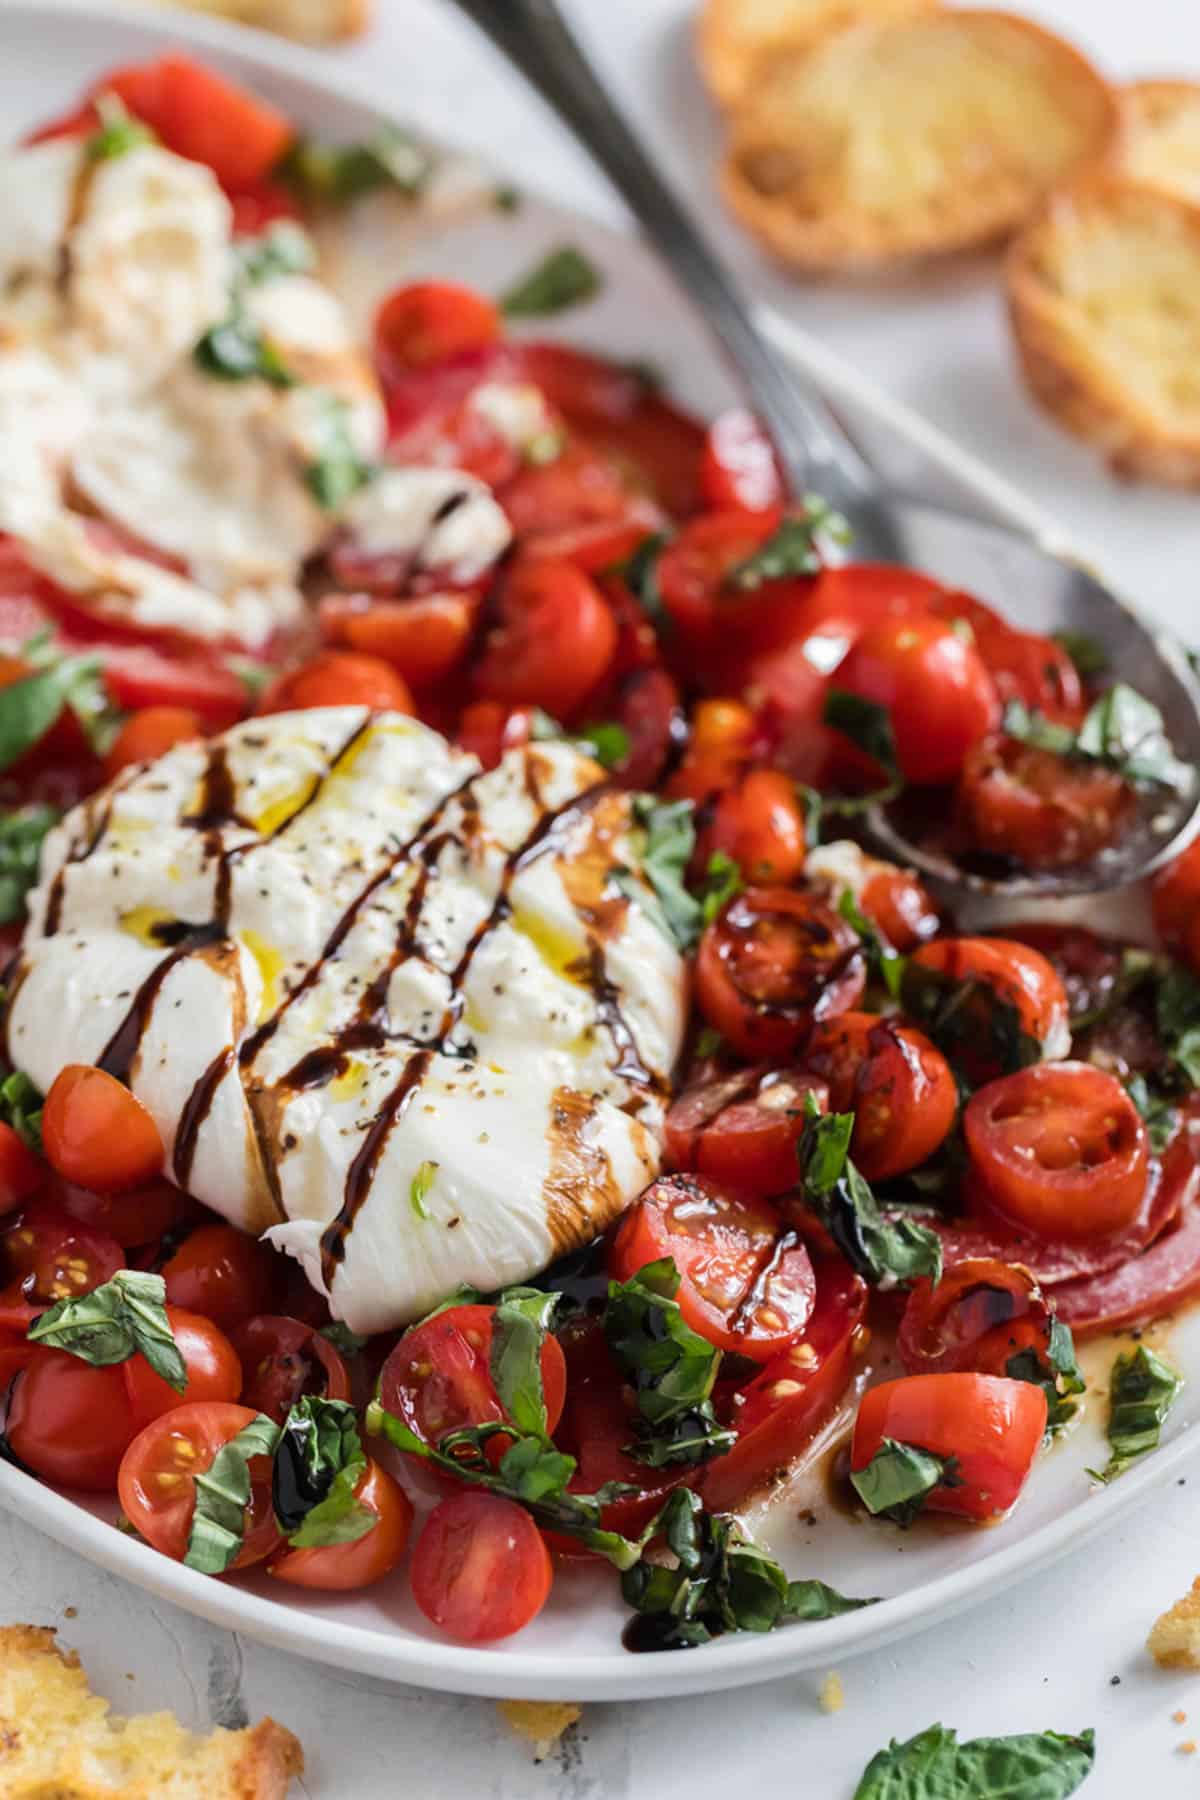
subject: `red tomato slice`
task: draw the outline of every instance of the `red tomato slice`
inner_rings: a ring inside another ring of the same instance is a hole
[[[811,584],[793,579],[765,582],[753,589],[741,589],[729,579],[778,529],[782,515],[777,508],[769,513],[733,510],[705,514],[687,524],[662,552],[657,565],[657,583],[664,607],[679,637],[681,654],[698,670],[710,672],[725,684],[729,681],[731,644],[743,658],[751,650],[771,647],[787,635],[782,620],[785,601],[792,601],[806,593]]]
[[[912,1284],[896,1342],[904,1368],[911,1374],[965,1371],[1004,1376],[1010,1358],[1029,1346],[1044,1352],[1053,1316],[1034,1277],[1023,1267],[987,1259],[962,1261],[949,1269],[934,1289],[926,1277]]]
[[[726,790],[717,800],[710,825],[702,834],[698,854],[700,869],[705,869],[712,854],[722,852],[738,864],[744,881],[755,886],[786,886],[798,880],[803,872],[806,853],[806,823],[794,781],[778,769],[754,769],[744,776],[736,788]]]
[[[421,688],[444,678],[462,662],[469,647],[480,603],[477,594],[441,593],[398,600],[372,600],[365,594],[339,594],[327,596],[320,604],[319,618],[325,640],[382,660],[396,669],[406,682]]]
[[[496,622],[487,633],[473,683],[482,698],[541,707],[558,719],[569,720],[608,670],[617,646],[617,628],[611,610],[596,584],[570,563],[540,560],[515,565],[501,587]]]
[[[804,1053],[805,1064],[828,1083],[831,1111],[856,1115],[851,1146],[854,1161],[868,1180],[882,1180],[915,1168],[936,1152],[954,1125],[958,1103],[957,1085],[945,1058],[921,1032],[871,1013],[847,1012],[816,1023]]]
[[[25,1330],[40,1313],[63,1298],[76,1298],[106,1283],[126,1263],[121,1245],[106,1233],[88,1228],[64,1213],[37,1202],[6,1223],[0,1238],[0,1264],[4,1284],[0,1291],[0,1330]]]
[[[696,963],[697,1000],[706,1019],[745,1057],[790,1057],[806,1039],[817,1021],[854,1007],[865,989],[865,963],[857,934],[837,912],[812,895],[779,888],[751,889],[736,895],[701,936]]]
[[[351,1381],[344,1360],[332,1342],[306,1322],[288,1316],[263,1314],[250,1319],[234,1328],[230,1335],[243,1369],[243,1385],[238,1395],[242,1403],[282,1423],[296,1401],[306,1394],[347,1401],[352,1399]]]
[[[133,115],[151,126],[167,148],[184,157],[206,164],[229,188],[247,187],[270,176],[293,140],[294,130],[285,116],[264,100],[189,57],[175,52],[151,63],[118,69],[93,84],[92,97],[114,92]]]
[[[986,740],[971,751],[964,765],[955,802],[956,822],[973,850],[1004,858],[1030,869],[1057,869],[1084,863],[1115,843],[1127,826],[1137,804],[1133,791],[1117,772],[1095,765],[1082,764],[1008,738]]]
[[[1146,1192],[1149,1150],[1146,1128],[1127,1091],[1114,1077],[1085,1063],[1038,1064],[988,1084],[971,1098],[964,1112],[964,1132],[973,1172],[998,1210],[1020,1227],[1064,1239],[1103,1237],[1128,1227],[1138,1213]]]
[[[548,1550],[529,1514],[512,1501],[477,1490],[451,1495],[433,1509],[413,1549],[410,1574],[414,1599],[423,1613],[447,1635],[467,1644],[492,1642],[521,1630],[542,1610],[552,1585],[553,1571]]]
[[[860,1405],[852,1443],[851,1466],[855,1472],[867,1466],[886,1438],[920,1448],[944,1459],[955,1458],[960,1486],[936,1486],[924,1501],[927,1508],[980,1521],[1005,1514],[1014,1504],[1030,1472],[1045,1431],[1048,1407],[1044,1392],[1032,1383],[970,1373],[916,1375],[868,1389]]]
[[[684,1089],[669,1110],[666,1121],[666,1144],[669,1161],[676,1169],[693,1170],[718,1182],[728,1182],[756,1195],[769,1196],[795,1186],[798,1179],[797,1146],[805,1124],[805,1098],[811,1094],[823,1111],[828,1109],[829,1086],[817,1076],[801,1070],[764,1070],[760,1067],[707,1079]]]
[[[867,1287],[838,1256],[828,1256],[816,1261],[816,1304],[802,1338],[771,1361],[730,1401],[728,1422],[736,1426],[738,1438],[731,1451],[705,1466],[696,1484],[704,1505],[716,1513],[738,1509],[777,1474],[791,1467],[832,1416],[852,1375],[857,1340],[867,1303]]]
[[[163,1148],[159,1132],[150,1114],[128,1089],[98,1067],[68,1064],[54,1080],[46,1097],[42,1125],[45,1154],[53,1169],[67,1181],[100,1193],[117,1193],[146,1185],[162,1172]]]
[[[362,1537],[352,1542],[307,1548],[285,1548],[268,1561],[267,1574],[294,1586],[320,1591],[341,1592],[357,1590],[378,1582],[397,1566],[407,1545],[413,1519],[413,1505],[399,1482],[370,1459],[355,1489],[354,1498],[377,1516],[375,1525]]]
[[[200,1402],[181,1405],[151,1421],[133,1438],[119,1464],[118,1491],[124,1515],[147,1542],[167,1556],[183,1561],[195,1507],[195,1475],[207,1472],[217,1453],[257,1416],[248,1408],[228,1403]],[[251,1496],[246,1512],[244,1543],[231,1568],[244,1568],[272,1555],[281,1540],[272,1507],[272,1458],[258,1455],[250,1460]]]
[[[166,1309],[169,1326],[187,1369],[187,1386],[181,1394],[153,1370],[140,1352],[119,1366],[124,1377],[129,1404],[138,1428],[187,1402],[236,1402],[242,1387],[242,1367],[232,1344],[219,1327],[204,1317],[170,1306]]]
[[[612,1245],[611,1264],[616,1279],[632,1280],[645,1265],[671,1256],[681,1278],[677,1301],[687,1322],[717,1347],[762,1362],[770,1359],[800,1336],[812,1312],[816,1284],[807,1248],[797,1234],[785,1228],[774,1210],[765,1203],[698,1176],[674,1175],[657,1180],[623,1219]]]
[[[139,1428],[128,1400],[121,1366],[95,1367],[64,1351],[39,1346],[11,1389],[4,1435],[19,1461],[43,1479],[65,1487],[96,1492],[111,1492],[117,1484],[118,1471],[127,1448]]]
[[[786,498],[785,485],[771,441],[753,413],[737,408],[718,417],[708,429],[700,472],[700,483],[705,506],[714,510],[731,509],[769,511],[782,505]]]
[[[12,1127],[0,1121],[0,1214],[10,1213],[31,1199],[45,1186],[49,1172],[44,1163],[28,1147]]]
[[[599,1321],[592,1316],[569,1321],[562,1334],[569,1372],[569,1387],[564,1415],[556,1435],[556,1444],[577,1459],[577,1469],[569,1484],[570,1492],[592,1494],[611,1481],[628,1486],[630,1493],[609,1503],[602,1511],[603,1527],[627,1536],[637,1536],[660,1508],[667,1495],[691,1473],[684,1467],[654,1469],[625,1453],[635,1438],[634,1420],[621,1376],[609,1353]],[[569,1537],[556,1535],[551,1541],[556,1552],[572,1559],[591,1556]]]
[[[390,372],[429,367],[463,354],[487,349],[501,338],[502,317],[492,300],[470,288],[450,282],[420,281],[394,289],[382,302],[375,315],[373,331],[374,349],[385,381]]]
[[[995,928],[994,936],[1018,941],[1039,952],[1054,968],[1064,986],[1072,1022],[1085,1013],[1108,1010],[1122,975],[1123,954],[1126,946],[1117,940],[1103,937],[1083,926],[1045,921],[1022,921],[1011,926]]]
[[[890,718],[900,767],[907,780],[916,784],[942,784],[956,779],[971,748],[999,725],[1000,707],[991,677],[976,648],[950,627],[936,620],[915,618],[873,626],[861,635],[837,670],[833,685],[885,708]]]
[[[917,1020],[931,1017],[948,991],[960,990],[960,1003],[955,1010],[954,1051],[972,1085],[979,1086],[1006,1072],[999,1050],[1018,1031],[1053,1058],[1065,1054],[1069,1046],[1069,1014],[1066,993],[1059,975],[1045,956],[1023,944],[998,938],[942,938],[918,948],[911,956],[905,977],[904,1000],[907,1009]]]

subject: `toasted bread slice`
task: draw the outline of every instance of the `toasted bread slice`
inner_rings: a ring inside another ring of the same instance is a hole
[[[1117,152],[1121,169],[1140,183],[1162,187],[1200,204],[1200,84],[1178,81],[1158,80],[1136,83],[1120,93],[1122,128]]]
[[[1160,188],[1137,184],[1111,169],[1098,169],[1053,196],[1011,247],[1007,272],[1010,309],[1023,372],[1036,398],[1066,428],[1103,450],[1118,473],[1186,487],[1200,487],[1200,208]]]
[[[935,12],[901,21],[858,27],[822,41],[809,55],[781,54],[758,73],[753,96],[737,114],[723,177],[724,194],[737,214],[775,255],[801,270],[824,271],[962,249],[1006,236],[1019,226],[1045,191],[1083,161],[1105,150],[1116,128],[1117,103],[1105,81],[1073,47],[1026,20],[1000,12]]]
[[[780,52],[808,51],[823,37],[859,23],[908,16],[937,7],[942,0],[704,0],[696,22],[698,59],[701,72],[715,100],[724,108],[734,108],[748,97],[755,68]]]
[[[331,42],[360,34],[366,29],[370,18],[370,0],[159,0],[165,4],[181,5],[197,11],[212,13],[309,43]]]
[[[187,1732],[169,1712],[123,1719],[110,1717],[108,1703],[90,1690],[77,1656],[57,1648],[54,1630],[23,1625],[0,1627],[0,1794],[7,1800],[226,1800],[283,1800],[293,1777],[303,1771],[303,1754],[294,1735],[268,1719],[242,1731],[217,1730],[202,1738]]]
[[[1200,1577],[1196,1577],[1188,1593],[1157,1619],[1148,1637],[1147,1646],[1158,1664],[1163,1668],[1200,1670]]]

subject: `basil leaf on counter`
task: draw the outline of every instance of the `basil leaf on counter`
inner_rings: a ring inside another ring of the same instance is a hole
[[[1094,703],[1077,732],[1052,722],[1016,701],[1006,707],[1002,723],[1006,735],[1059,755],[1074,756],[1103,764],[1136,786],[1161,786],[1186,794],[1196,782],[1195,769],[1175,756],[1160,710],[1126,684],[1117,682]]]
[[[616,880],[624,893],[647,912],[670,942],[684,952],[695,944],[703,924],[702,906],[686,887],[686,874],[695,846],[694,808],[691,801],[662,802],[649,795],[636,795],[633,802],[634,817],[646,833],[640,881],[627,870],[616,871]]]
[[[355,1497],[355,1490],[367,1469],[354,1407],[347,1402],[305,1395],[289,1409],[274,1455],[272,1494],[276,1519],[293,1548],[306,1548],[356,1542],[376,1527],[378,1516]]]
[[[280,1426],[261,1412],[217,1452],[208,1470],[194,1475],[195,1503],[184,1562],[187,1566],[209,1574],[223,1574],[236,1559],[244,1542],[247,1508],[252,1493],[248,1462],[257,1455],[273,1456],[280,1439]]]
[[[819,495],[804,495],[802,510],[788,514],[768,540],[733,570],[727,581],[742,590],[754,590],[766,582],[793,576],[817,574],[824,565],[818,540],[823,534],[838,544],[848,544],[851,534],[848,522]]]
[[[577,248],[565,246],[552,251],[528,274],[513,286],[500,300],[501,311],[511,318],[533,318],[550,316],[592,299],[602,289],[602,279],[594,264]]]
[[[409,1197],[411,1209],[420,1220],[427,1221],[431,1216],[425,1203],[440,1166],[436,1161],[425,1160],[419,1166],[410,1183]]]
[[[1075,1738],[1053,1732],[957,1742],[956,1732],[936,1724],[904,1743],[894,1741],[871,1760],[856,1790],[854,1800],[1067,1800],[1091,1773],[1095,1758],[1094,1732],[1088,1729]]]
[[[610,1282],[603,1320],[604,1335],[621,1373],[634,1388],[639,1416],[638,1437],[625,1451],[635,1460],[656,1467],[700,1463],[730,1450],[736,1434],[719,1426],[710,1400],[721,1359],[719,1351],[688,1325],[676,1300],[681,1278],[673,1260],[668,1257],[645,1266],[627,1283]]]
[[[862,939],[869,967],[878,977],[892,1000],[898,1002],[907,959],[893,948],[874,923],[863,914],[852,891],[847,887],[839,899],[837,910]]]
[[[929,1494],[937,1487],[960,1485],[954,1458],[944,1459],[921,1448],[885,1437],[872,1459],[864,1468],[851,1472],[850,1481],[869,1512],[904,1526],[908,1526],[922,1509]]]
[[[1052,1437],[1077,1414],[1076,1397],[1085,1391],[1086,1384],[1079,1369],[1070,1328],[1055,1316],[1050,1322],[1048,1340],[1044,1354],[1031,1345],[1015,1353],[1005,1364],[1005,1373],[1009,1378],[1026,1381],[1042,1389],[1047,1399],[1047,1437]]]
[[[874,1286],[888,1287],[926,1275],[935,1286],[942,1276],[943,1257],[938,1235],[912,1218],[882,1214],[871,1188],[848,1156],[855,1114],[823,1114],[811,1094],[805,1097],[806,1124],[797,1148],[805,1199],[826,1225],[842,1253],[860,1275]]]
[[[12,1072],[0,1082],[0,1120],[9,1125],[29,1148],[41,1155],[43,1149],[41,1128],[44,1098],[24,1072]]]
[[[122,1268],[104,1285],[83,1296],[61,1300],[39,1316],[28,1329],[29,1341],[61,1349],[94,1366],[109,1366],[122,1363],[139,1351],[156,1374],[182,1395],[187,1386],[187,1369],[165,1312],[165,1283],[161,1274]]]
[[[9,924],[24,917],[26,894],[36,882],[42,846],[47,833],[59,822],[61,815],[57,809],[43,804],[33,804],[0,816],[0,924]]]
[[[494,1316],[490,1360],[490,1374],[503,1410],[521,1434],[545,1439],[549,1430],[541,1367],[542,1350],[561,1302],[561,1295],[530,1288],[507,1289],[500,1297]]]
[[[361,143],[345,145],[323,143],[311,138],[301,138],[290,148],[278,171],[309,199],[342,206],[377,188],[390,187],[406,198],[417,198],[425,191],[440,159],[438,154],[396,126],[383,126]]]
[[[1162,1424],[1184,1384],[1183,1377],[1146,1345],[1140,1343],[1133,1352],[1120,1354],[1114,1362],[1110,1379],[1110,1407],[1107,1433],[1113,1454],[1103,1470],[1087,1472],[1106,1485],[1126,1470],[1135,1461],[1158,1447]]]
[[[712,923],[727,903],[739,893],[745,885],[739,864],[723,851],[717,850],[710,856],[699,894],[703,923],[707,925]]]

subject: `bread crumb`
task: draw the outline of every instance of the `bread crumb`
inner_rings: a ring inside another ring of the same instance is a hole
[[[70,1621],[78,1616],[78,1609],[72,1605],[67,1605],[63,1611],[63,1616]]]
[[[544,1703],[508,1700],[497,1703],[499,1710],[506,1723],[534,1747],[534,1761],[541,1762],[551,1754],[567,1730],[578,1722],[581,1716],[581,1707],[576,1703],[553,1702]]]
[[[1172,1715],[1173,1723],[1182,1724],[1186,1722],[1187,1716],[1186,1712],[1181,1709],[1177,1709]]]
[[[1197,1749],[1197,1745],[1195,1740],[1186,1740],[1179,1745],[1178,1749],[1180,1753],[1190,1755],[1195,1753]]]
[[[829,1672],[820,1687],[818,1698],[821,1709],[828,1714],[838,1713],[844,1707],[844,1691],[841,1676],[836,1672]]]
[[[1157,1619],[1148,1637],[1147,1646],[1160,1667],[1200,1670],[1200,1577],[1196,1577],[1190,1591]]]

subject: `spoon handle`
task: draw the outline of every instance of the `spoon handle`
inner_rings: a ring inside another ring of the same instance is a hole
[[[773,440],[790,490],[799,495],[814,488],[837,505],[860,500],[878,484],[818,393],[791,370],[783,371],[759,334],[743,299],[651,162],[644,148],[590,67],[555,0],[456,0],[456,4],[504,53],[551,106],[603,170],[677,280],[680,288],[704,317],[748,399]]]

